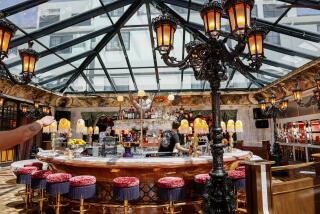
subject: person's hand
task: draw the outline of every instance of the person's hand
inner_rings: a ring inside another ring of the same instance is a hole
[[[47,126],[51,124],[55,121],[54,118],[55,117],[50,116],[46,116],[42,118],[38,121],[41,122],[43,126]]]

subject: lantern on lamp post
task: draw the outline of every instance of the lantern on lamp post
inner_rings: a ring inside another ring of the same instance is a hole
[[[259,103],[260,109],[263,111],[265,111],[267,107],[267,104],[265,100],[261,100]]]
[[[14,35],[16,31],[16,27],[12,24],[11,24],[6,21],[2,19],[0,21],[0,51],[1,59],[2,61],[3,57],[7,57],[8,52],[9,48],[9,46],[11,39]]]
[[[232,34],[237,35],[244,36],[250,28],[251,24],[251,11],[254,4],[254,0],[228,0],[225,5],[225,9],[228,16]]]
[[[264,54],[263,41],[265,37],[265,31],[262,29],[254,26],[249,32],[248,41],[248,47],[250,55],[250,57],[255,59],[259,58],[263,58]]]
[[[154,29],[156,33],[157,41],[157,45],[156,49],[161,53],[166,53],[170,52],[173,48],[174,42],[174,34],[177,28],[177,23],[173,17],[165,13],[165,14],[162,15],[154,19],[153,24]]]
[[[271,104],[271,105],[275,105],[276,103],[276,97],[273,93],[269,98],[269,100]]]
[[[213,1],[204,5],[201,11],[201,16],[203,20],[205,28],[205,31],[208,36],[214,38],[218,38],[220,33],[221,27],[221,15],[223,11],[223,8],[220,2],[214,1]]]
[[[299,86],[298,84],[292,91],[293,93],[293,98],[295,102],[300,103],[302,99],[302,90]]]
[[[288,100],[287,99],[283,99],[282,101],[281,99],[280,106],[281,111],[282,110],[286,110],[288,107]]]
[[[22,74],[25,79],[26,77],[26,80],[31,79],[35,74],[35,69],[36,63],[39,57],[38,53],[36,51],[32,49],[33,43],[34,42],[29,41],[28,44],[28,49],[25,49],[19,50],[19,52],[22,62]]]

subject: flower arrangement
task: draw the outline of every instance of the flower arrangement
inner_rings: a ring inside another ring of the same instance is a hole
[[[71,139],[66,143],[69,145],[83,145],[87,143],[83,140],[81,139]]]

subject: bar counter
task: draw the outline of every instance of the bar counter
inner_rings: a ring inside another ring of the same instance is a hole
[[[192,190],[193,179],[196,174],[207,173],[212,169],[212,156],[188,157],[135,157],[131,158],[113,157],[91,157],[69,158],[62,155],[58,156],[54,156],[49,152],[39,152],[37,155],[37,159],[48,163],[52,169],[58,172],[66,172],[72,174],[72,176],[85,175],[92,175],[96,177],[97,181],[97,190],[96,201],[105,203],[112,200],[112,180],[117,177],[126,176],[133,176],[139,178],[140,182],[140,203],[157,203],[157,192],[155,184],[159,178],[167,176],[174,176],[183,177],[186,183],[188,189]],[[224,164],[226,169],[236,166],[240,160],[249,160],[252,156],[251,152],[234,149],[233,152],[224,153]]]

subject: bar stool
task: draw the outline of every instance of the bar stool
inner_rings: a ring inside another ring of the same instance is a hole
[[[114,179],[113,180],[113,194],[114,200],[119,201],[123,201],[124,205],[124,212],[125,214],[129,213],[129,201],[136,200],[139,198],[139,179],[135,177],[118,177]]]
[[[73,200],[80,200],[80,206],[79,210],[73,210],[71,211],[77,212],[81,214],[84,214],[87,210],[84,209],[84,201],[85,199],[89,199],[95,197],[96,189],[96,178],[93,176],[82,175],[84,176],[78,176],[72,177],[69,181],[70,183],[69,198]]]
[[[46,187],[47,182],[46,179],[48,175],[53,174],[53,172],[48,170],[40,170],[33,172],[31,176],[31,189],[34,191],[38,191],[38,194],[39,210],[41,214],[43,211],[43,203],[45,199],[44,194]]]
[[[229,176],[232,180],[234,185],[234,190],[236,197],[237,202],[236,203],[236,210],[240,209],[239,208],[239,204],[243,204],[246,205],[246,201],[245,186],[246,188],[245,181],[245,171],[244,167],[239,167],[234,170],[229,170],[228,173],[228,178]]]
[[[203,196],[205,192],[206,188],[206,182],[211,179],[210,175],[208,174],[197,174],[199,175],[195,175],[194,179],[195,185],[195,192],[199,195]]]
[[[177,212],[175,211],[174,202],[176,201],[183,200],[184,196],[184,187],[185,183],[183,179],[184,178],[176,177],[163,177],[158,180],[157,185],[159,188],[159,197],[161,201],[165,202],[169,202],[169,206],[166,207],[166,209],[165,213],[170,214],[181,212],[181,210]]]
[[[33,163],[25,164],[24,167],[28,167],[33,166],[38,168],[38,170],[42,170],[43,168],[43,163],[41,162],[31,162]]]
[[[32,166],[30,167],[25,167],[19,168],[16,172],[17,176],[16,183],[19,184],[25,184],[25,190],[21,191],[19,191],[19,194],[23,196],[24,201],[25,205],[25,209],[28,210],[28,206],[30,201],[31,191],[30,187],[31,185],[31,174],[36,171],[37,171],[37,167]]]
[[[48,175],[46,179],[47,181],[47,193],[51,196],[55,197],[56,201],[57,202],[50,206],[53,206],[55,210],[55,213],[58,214],[60,213],[60,207],[64,206],[66,206],[61,204],[61,195],[68,193],[70,188],[69,179],[72,177],[71,174],[65,173],[57,173],[49,175]]]

